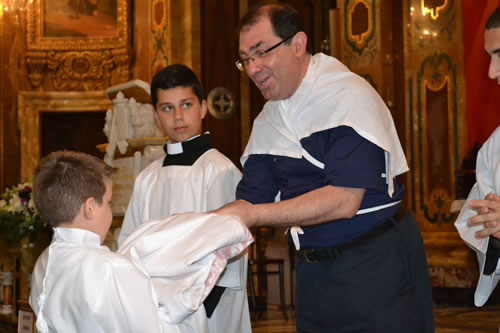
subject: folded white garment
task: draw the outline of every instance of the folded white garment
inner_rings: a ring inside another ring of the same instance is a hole
[[[139,226],[123,243],[117,252],[141,261],[148,273],[152,278],[159,302],[164,308],[169,323],[178,323],[182,321],[198,309],[217,281],[227,264],[227,260],[239,255],[250,245],[253,239],[249,230],[235,217],[212,214],[190,213],[185,213],[165,219],[150,221]],[[228,271],[223,275],[227,285],[239,285],[241,278],[239,272],[235,271],[233,279]]]

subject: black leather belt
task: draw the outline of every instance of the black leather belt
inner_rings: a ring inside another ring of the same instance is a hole
[[[297,251],[297,257],[301,257],[305,259],[306,262],[311,263],[323,261],[337,258],[349,250],[357,247],[379,236],[389,230],[401,220],[401,219],[393,217],[357,238],[337,246],[328,248],[309,249]]]

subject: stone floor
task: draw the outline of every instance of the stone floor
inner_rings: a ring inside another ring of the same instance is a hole
[[[477,308],[445,308],[435,309],[435,333],[495,333],[499,332],[500,322],[500,306]],[[253,333],[289,333],[296,332],[295,327],[295,320],[293,311],[288,312],[290,317],[288,321],[283,319],[283,316],[277,307],[272,306],[257,320],[252,320],[252,329]]]
[[[495,333],[499,332],[500,322],[500,306],[494,306],[482,307],[479,309],[474,307],[470,308],[459,307],[435,309],[435,323],[436,333]],[[252,319],[252,325],[253,333],[289,333],[296,332],[295,327],[295,319],[293,311],[288,310],[289,319],[285,321],[282,314],[277,306],[269,306],[268,310],[262,313],[262,316],[258,320]],[[0,321],[0,332],[5,333],[17,333],[17,326],[13,324],[7,324]]]

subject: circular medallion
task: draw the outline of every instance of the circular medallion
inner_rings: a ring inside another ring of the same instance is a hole
[[[207,100],[208,105],[208,109],[211,115],[218,119],[226,119],[230,118],[233,114],[235,109],[235,100],[233,95],[231,91],[223,87],[217,87],[212,90],[208,95]]]

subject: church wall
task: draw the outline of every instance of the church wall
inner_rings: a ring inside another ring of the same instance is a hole
[[[0,107],[0,188],[16,184],[19,180],[19,141],[17,125],[17,105],[17,90],[27,89],[28,85],[23,56],[23,45],[24,31],[22,23],[22,18],[17,18],[9,13],[0,11]]]
[[[391,112],[406,155],[410,171],[398,178],[406,185],[407,193],[404,204],[414,213],[423,236],[433,286],[446,287],[472,287],[476,277],[476,264],[472,252],[459,237],[453,225],[458,213],[450,209],[457,197],[456,175],[461,171],[461,164],[467,153],[467,119],[466,115],[463,34],[463,0],[428,1],[422,0],[392,1],[368,0],[337,0],[340,19],[340,59],[352,70],[367,79],[381,95]]]
[[[87,52],[84,46],[76,46],[76,60],[89,59],[97,64],[96,68],[108,68],[108,72],[104,69],[104,76],[85,81],[78,79],[74,73],[81,69],[74,66],[75,60],[70,64],[74,68],[66,69],[70,51],[63,50],[65,45],[54,44],[54,50],[29,50],[27,43],[27,26],[31,19],[30,10],[18,12],[14,14],[4,10],[0,12],[0,27],[1,33],[0,52],[0,106],[1,110],[0,125],[0,189],[28,179],[21,179],[21,146],[18,122],[18,93],[22,91],[48,92],[61,91],[73,92],[94,91],[102,91],[109,86],[132,79],[139,79],[149,82],[156,71],[170,63],[185,63],[193,68],[197,74],[201,73],[200,63],[199,0],[183,1],[160,0],[134,1],[118,0],[128,5],[127,12],[128,28],[127,32],[128,46],[126,50],[109,50]],[[31,138],[30,143],[37,142],[39,138]],[[37,14],[40,9],[37,7],[32,13]],[[58,66],[56,71],[48,66]],[[34,0],[34,7],[40,2]],[[92,50],[92,42],[87,47]]]

